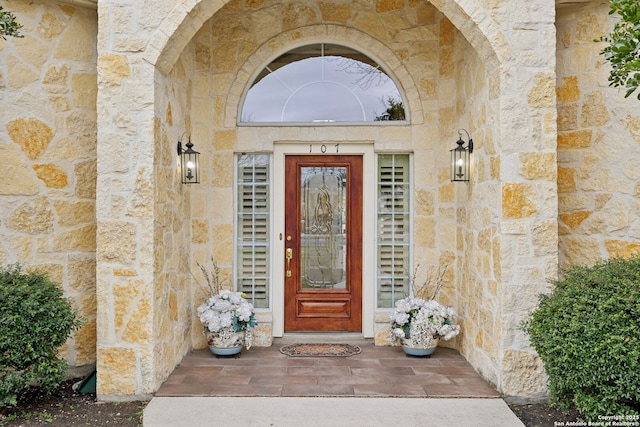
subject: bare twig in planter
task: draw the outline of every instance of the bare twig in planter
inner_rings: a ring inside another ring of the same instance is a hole
[[[224,281],[220,279],[220,269],[213,257],[210,259],[212,266],[211,270],[207,270],[205,266],[196,261],[196,263],[201,270],[211,292],[211,295],[215,295],[219,294],[222,289]]]
[[[444,284],[443,278],[448,267],[448,264],[437,267],[433,266],[427,270],[425,281],[420,285],[416,285],[415,281],[417,276],[417,273],[420,268],[420,264],[416,266],[413,276],[410,277],[413,295],[426,301],[435,299]],[[429,289],[432,285],[436,285],[433,294],[429,295]]]

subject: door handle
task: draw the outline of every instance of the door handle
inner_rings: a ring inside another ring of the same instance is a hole
[[[286,277],[291,277],[291,271],[290,267],[292,256],[293,258],[293,252],[292,248],[287,248],[285,254],[286,259],[287,263],[286,273]]]

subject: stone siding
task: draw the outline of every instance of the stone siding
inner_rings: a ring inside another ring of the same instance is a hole
[[[95,10],[47,1],[15,0],[2,5],[16,14],[24,38],[0,39],[0,169],[0,266],[20,262],[28,268],[44,269],[71,300],[85,320],[84,325],[59,351],[69,364],[77,366],[94,363],[96,355],[96,276],[95,272],[96,228],[95,209],[96,187],[96,95],[97,91],[96,54],[97,20]]]
[[[596,0],[578,8],[560,8],[558,12],[557,59],[558,133],[558,170],[560,261],[562,266],[589,264],[611,257],[626,257],[640,253],[640,170],[637,166],[640,162],[640,117],[637,113],[638,100],[633,96],[627,99],[623,98],[625,90],[609,87],[607,81],[609,67],[599,53],[605,44],[593,42],[612,28],[614,19],[608,16],[609,6]]]
[[[412,152],[414,156],[414,261],[423,265],[450,265],[441,301],[454,305],[462,317],[462,334],[448,345],[458,349],[505,396],[539,396],[545,392],[542,365],[518,327],[557,273],[558,266],[632,253],[638,249],[638,147],[640,123],[620,91],[607,87],[607,71],[594,40],[611,26],[605,5],[594,1],[555,9],[554,1],[418,0],[301,1],[249,0],[99,0],[97,12],[65,2],[13,0],[7,5],[24,25],[25,39],[0,40],[0,165],[0,264],[19,261],[48,270],[80,307],[88,322],[62,350],[72,366],[97,361],[99,399],[112,400],[151,396],[189,349],[206,345],[194,310],[206,295],[196,262],[205,263],[214,256],[229,287],[233,273],[233,201],[234,152],[272,152],[275,142],[350,141],[372,143],[377,152]],[[237,117],[244,94],[257,70],[293,47],[320,41],[347,45],[376,59],[401,87],[409,115],[408,124],[380,126],[239,126]],[[463,127],[475,141],[471,182],[449,182],[449,153]],[[181,185],[175,143],[190,138],[201,155],[201,185]],[[256,345],[271,344],[273,312],[260,312]],[[377,309],[373,334],[378,345],[388,343],[387,311]]]

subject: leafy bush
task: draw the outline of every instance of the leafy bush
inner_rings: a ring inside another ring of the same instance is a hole
[[[80,326],[80,320],[76,311],[68,300],[64,298],[61,289],[42,272],[23,272],[21,265],[16,264],[0,269],[0,407],[4,405],[16,405],[19,394],[32,384],[37,384],[48,391],[59,385],[63,378],[66,368],[66,362],[57,357],[57,350],[66,340],[72,331]]]
[[[20,34],[20,30],[23,26],[17,22],[13,13],[9,11],[5,11],[1,5],[0,7],[0,37],[6,40],[5,36],[24,37]]]
[[[610,86],[626,88],[625,99],[637,90],[640,85],[640,5],[639,0],[610,0],[610,15],[618,15],[619,20],[617,20],[611,32],[601,37],[599,41],[607,42],[608,46],[600,52],[612,67],[608,79]],[[640,92],[636,98],[640,99]]]
[[[555,289],[551,294],[541,296],[539,307],[533,311],[524,325],[533,345],[543,361],[548,378],[550,396],[564,409],[575,407],[588,420],[598,421],[598,416],[612,415],[628,415],[637,416],[640,412],[640,257],[629,260],[614,259],[601,262],[591,267],[575,266],[563,272],[563,278],[555,283]]]

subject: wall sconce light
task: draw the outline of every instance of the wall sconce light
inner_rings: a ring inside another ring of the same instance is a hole
[[[451,181],[469,181],[470,177],[470,155],[473,151],[473,141],[470,137],[468,132],[464,129],[458,130],[459,137],[456,148],[450,150],[451,154]],[[462,134],[463,130],[467,135],[468,143],[467,147],[462,147],[465,143],[462,138]]]
[[[193,145],[190,140],[190,135],[185,149],[183,149],[181,139],[177,142],[177,150],[178,154],[181,158],[181,178],[183,184],[195,184],[199,183],[199,152],[192,149]]]

